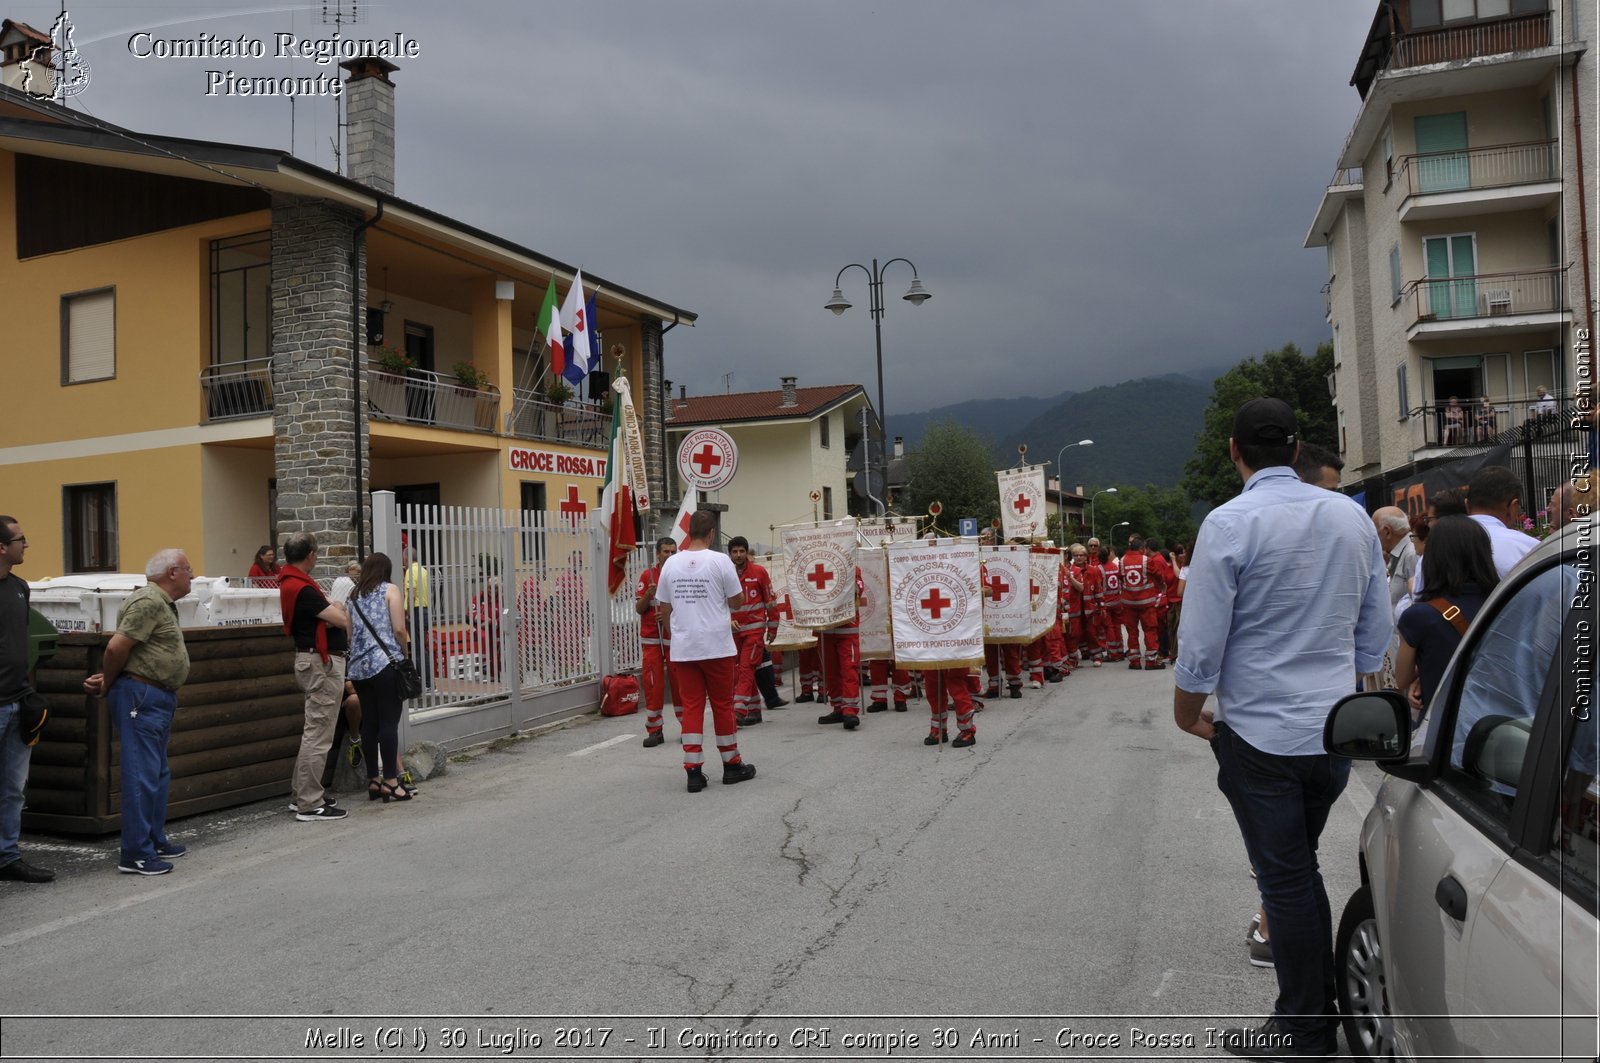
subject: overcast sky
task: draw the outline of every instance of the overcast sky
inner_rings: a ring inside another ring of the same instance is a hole
[[[863,382],[876,399],[873,333],[864,274],[852,269],[842,284],[854,308],[837,318],[823,309],[842,265],[905,256],[934,297],[919,308],[900,300],[912,277],[904,263],[887,270],[883,340],[888,412],[918,410],[971,398],[1057,393],[1166,371],[1224,366],[1291,341],[1310,349],[1329,335],[1322,317],[1323,252],[1300,247],[1359,101],[1348,82],[1376,1],[1107,0],[613,0],[438,3],[426,0],[362,3],[366,20],[345,35],[409,34],[422,50],[397,73],[397,194],[698,314],[699,324],[667,335],[667,375],[697,393],[753,390],[774,388],[783,373],[809,384]],[[207,69],[233,69],[244,77],[338,71],[271,57],[274,32],[326,38],[322,0],[294,4],[77,0],[68,7],[93,80],[73,106],[141,131],[278,148],[291,146],[286,101],[205,95]],[[267,42],[268,59],[234,60],[134,59],[127,38],[141,29],[161,38],[244,35]],[[331,167],[334,102],[315,98],[298,104],[294,152]],[[48,30],[58,4],[16,0],[2,13]]]

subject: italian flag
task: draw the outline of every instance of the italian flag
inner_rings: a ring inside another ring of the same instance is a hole
[[[565,356],[562,338],[561,321],[556,289],[552,275],[540,309],[536,329],[544,337],[548,348],[552,376],[558,378],[562,376],[566,367]]]
[[[613,384],[613,405],[609,455],[601,504],[601,517],[608,539],[608,559],[607,580],[609,594],[616,595],[626,581],[627,560],[638,544],[631,455],[625,424],[625,407],[631,407],[627,381],[621,378]]]

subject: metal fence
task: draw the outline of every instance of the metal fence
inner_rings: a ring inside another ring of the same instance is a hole
[[[396,560],[395,582],[402,583],[412,560],[426,573],[426,596],[416,593],[422,582],[413,568],[408,605],[414,660],[424,679],[424,694],[408,704],[409,741],[423,736],[443,743],[518,730],[529,723],[592,708],[601,676],[639,668],[642,659],[632,589],[639,573],[650,563],[646,548],[630,556],[628,583],[615,599],[607,593],[604,565],[607,543],[598,521],[572,521],[541,512],[442,506],[396,506],[391,491],[373,495],[374,547]]]

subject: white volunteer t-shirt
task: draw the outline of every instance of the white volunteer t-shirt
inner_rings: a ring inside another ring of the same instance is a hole
[[[660,602],[671,604],[670,629],[673,661],[707,660],[734,656],[736,652],[727,600],[743,593],[742,583],[734,564],[726,555],[710,549],[680,551],[666,560],[661,569],[656,596]]]

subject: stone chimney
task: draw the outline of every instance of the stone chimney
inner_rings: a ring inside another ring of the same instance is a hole
[[[340,67],[350,72],[345,83],[346,144],[345,175],[382,193],[393,194],[395,190],[395,142],[394,85],[389,75],[399,68],[395,64],[378,56],[361,56],[341,63]]]
[[[797,391],[797,376],[785,376],[780,378],[782,390],[782,398],[781,407],[794,407],[798,406]]]
[[[902,436],[897,435],[893,439],[893,458],[900,458],[904,457],[904,441]]]
[[[1075,487],[1075,491],[1074,493],[1081,497],[1084,496],[1084,485],[1078,483]]]
[[[663,379],[663,392],[664,420],[672,420],[672,415],[673,404],[671,400],[672,381],[668,379]]]

